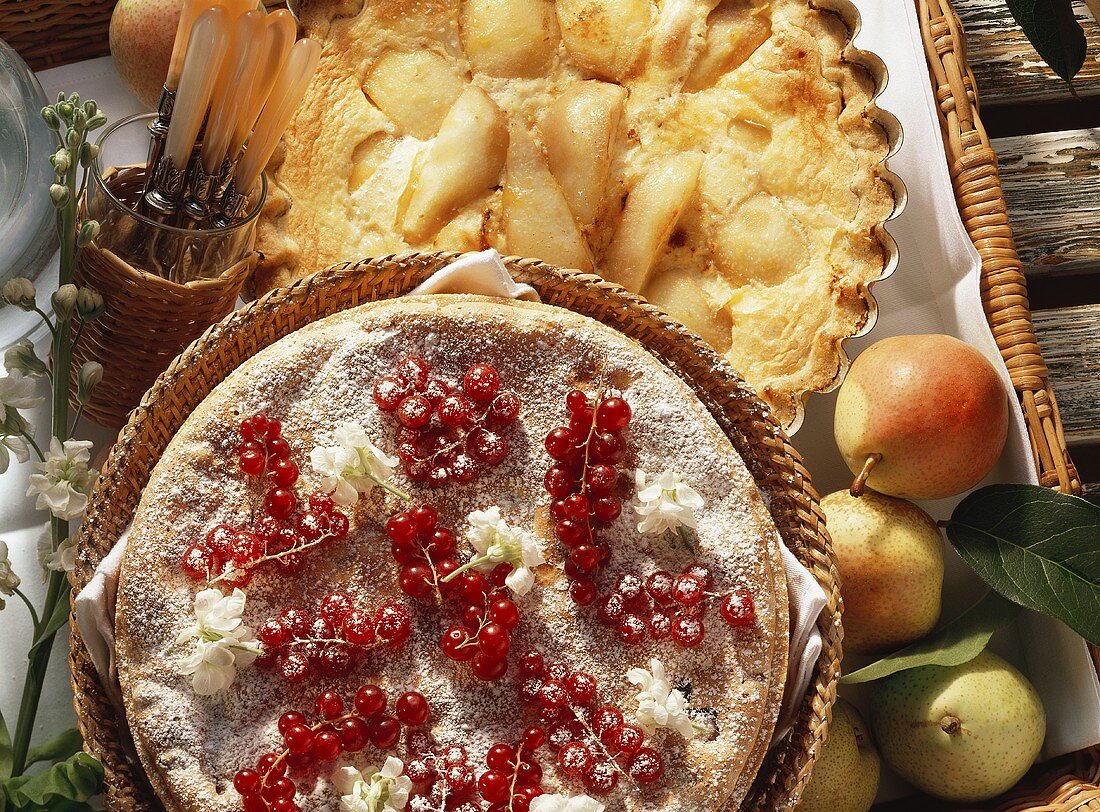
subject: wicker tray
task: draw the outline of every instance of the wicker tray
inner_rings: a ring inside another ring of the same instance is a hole
[[[788,547],[803,561],[829,593],[829,604],[818,623],[826,643],[791,737],[769,754],[745,807],[763,810],[787,809],[800,796],[822,741],[835,694],[841,659],[840,598],[836,571],[816,493],[798,455],[765,405],[708,345],[637,296],[593,275],[561,270],[538,261],[510,258],[504,262],[516,280],[535,287],[543,301],[593,317],[635,338],[692,387],[739,450],[760,488],[767,494],[771,513]],[[77,565],[72,575],[74,592],[82,588],[132,517],[150,473],[171,438],[203,398],[234,369],[265,346],[315,320],[362,303],[402,295],[457,257],[458,253],[414,253],[337,266],[273,292],[217,323],[180,355],[146,395],[125,426],[104,467],[91,498],[81,530]],[[74,623],[71,627],[71,662],[76,708],[87,748],[105,764],[108,807],[127,811],[153,808],[153,798],[123,734],[125,723],[106,696]]]
[[[917,0],[932,84],[938,104],[950,172],[963,221],[982,258],[982,294],[984,307],[1022,405],[1041,482],[1072,494],[1080,491],[1080,480],[1069,457],[1053,391],[1031,325],[1025,282],[1009,225],[997,169],[997,160],[980,121],[976,84],[967,62],[963,28],[948,0]],[[35,70],[108,53],[107,26],[115,0],[0,0],[0,36],[13,45]],[[1094,748],[1039,766],[1018,790],[993,807],[1007,812],[1100,812],[1100,748]],[[112,777],[107,796],[121,808],[140,791],[142,779],[123,763]],[[105,742],[117,740],[119,732],[110,718],[84,725],[91,751],[101,751]],[[128,442],[167,443],[164,426],[149,426],[144,437],[123,433]],[[74,686],[82,691],[81,672],[74,666]],[[824,705],[831,701],[831,691],[814,700]],[[818,741],[825,732],[818,726],[811,737]],[[1100,671],[1100,653],[1094,649],[1094,657]],[[808,776],[803,770],[798,779],[803,782]]]

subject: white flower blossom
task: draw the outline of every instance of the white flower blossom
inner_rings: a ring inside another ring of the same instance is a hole
[[[322,476],[321,484],[324,489],[331,492],[336,503],[344,507],[350,507],[356,503],[360,493],[369,493],[376,485],[404,497],[388,481],[399,461],[396,457],[388,456],[371,441],[362,426],[352,423],[344,423],[335,430],[333,437],[334,446],[317,446],[311,451],[310,458],[313,468]]]
[[[603,803],[587,795],[581,795],[569,796],[561,794],[545,794],[534,797],[529,805],[530,812],[603,812],[605,807]]]
[[[652,735],[657,728],[666,728],[676,731],[689,740],[693,738],[695,731],[688,710],[688,701],[680,690],[671,688],[663,665],[659,659],[653,657],[650,661],[650,670],[635,668],[627,672],[626,677],[631,683],[642,688],[636,696],[639,704],[635,717],[639,725],[648,735]]]
[[[57,571],[72,572],[75,566],[75,558],[77,538],[76,533],[61,541],[56,550],[52,549],[52,536],[49,525],[47,525],[38,542],[38,556],[45,575],[46,571]]]
[[[19,369],[13,369],[4,377],[0,378],[0,424],[8,422],[10,413],[17,410],[34,408],[45,402],[45,397],[34,395],[37,387],[35,378],[25,376]]]
[[[25,463],[29,458],[29,447],[27,442],[22,436],[16,435],[0,435],[0,474],[4,474],[9,466],[10,462],[9,450],[20,463]]]
[[[226,689],[234,682],[238,666],[250,665],[261,651],[249,627],[243,625],[242,619],[246,598],[244,591],[235,588],[228,597],[216,588],[210,588],[197,593],[194,600],[195,623],[179,633],[176,643],[194,641],[194,648],[178,670],[181,675],[193,675],[192,686],[199,695],[210,695]]]
[[[696,512],[704,507],[704,500],[696,490],[684,482],[674,470],[667,469],[647,484],[647,474],[641,469],[635,469],[636,492],[634,511],[639,518],[637,528],[640,533],[660,534],[681,527],[696,528]]]
[[[468,514],[467,520],[470,524],[470,540],[479,554],[443,580],[448,581],[470,568],[488,571],[502,563],[510,564],[512,568],[504,583],[518,596],[526,595],[535,584],[532,568],[546,561],[537,539],[531,534],[508,525],[503,518],[499,507],[493,506],[485,510],[475,510]]]
[[[363,772],[347,765],[333,775],[333,783],[341,794],[340,807],[341,812],[397,812],[405,809],[412,787],[411,779],[403,774],[404,766],[401,760],[393,756],[388,756],[381,770],[372,765]]]
[[[90,491],[97,473],[88,469],[92,442],[86,441],[66,440],[63,445],[56,437],[51,439],[51,445],[45,461],[36,464],[43,472],[29,476],[28,496],[37,495],[36,509],[49,509],[54,516],[67,521],[77,519],[86,507]]]
[[[14,595],[14,590],[18,588],[21,582],[20,578],[12,569],[7,544],[2,540],[0,540],[0,594],[10,596]],[[2,597],[0,600],[0,610],[4,609],[6,604]]]

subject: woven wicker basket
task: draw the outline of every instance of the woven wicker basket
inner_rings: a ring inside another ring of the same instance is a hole
[[[535,287],[543,301],[593,317],[635,338],[692,386],[740,451],[760,488],[768,495],[771,513],[786,543],[814,574],[829,594],[829,604],[819,623],[825,642],[811,689],[804,701],[792,735],[769,755],[745,807],[762,810],[786,809],[801,794],[824,736],[835,695],[841,656],[840,599],[837,575],[816,493],[798,455],[765,405],[706,344],[637,296],[595,276],[560,270],[541,262],[511,258],[505,264],[516,280]],[[131,519],[151,470],[170,440],[198,403],[226,376],[262,348],[310,322],[361,303],[402,295],[459,255],[452,253],[394,255],[334,268],[275,291],[216,324],[179,356],[142,400],[128,422],[101,473],[82,525],[78,563],[72,575],[74,590],[81,589]],[[124,722],[108,700],[73,623],[70,658],[78,717],[88,749],[104,763],[109,808],[129,811],[153,808],[153,798],[123,734]]]
[[[997,160],[980,121],[975,81],[967,63],[963,28],[948,0],[917,0],[932,84],[938,102],[948,161],[960,211],[983,261],[982,301],[1023,407],[1042,483],[1073,494],[1080,491],[1079,477],[1069,457],[1052,389],[1030,322],[1025,283],[1009,226],[997,170]],[[115,0],[0,0],[0,34],[36,69],[107,54],[107,24]],[[1013,794],[988,807],[1010,812],[1100,812],[1100,748],[1093,748],[1039,767]],[[90,750],[112,761],[107,793],[109,808],[140,809],[149,792],[141,771],[123,757],[120,745],[126,734],[111,714],[83,717],[82,724]],[[184,353],[197,366],[191,375],[183,375],[178,362],[172,367],[181,384],[177,392],[158,392],[158,400],[168,412],[194,402],[203,377],[217,373],[210,360]],[[79,644],[71,657],[78,707],[104,705],[102,693]],[[161,450],[171,436],[167,422],[143,421],[141,431],[127,427],[116,455],[140,445]],[[107,496],[131,492],[149,471],[139,467],[115,473]],[[811,718],[824,717],[832,700],[832,690],[831,686],[813,698]],[[824,737],[824,725],[801,725],[803,740],[813,745]],[[808,777],[808,761],[799,769],[791,789],[796,790]],[[87,578],[87,559],[73,579],[78,586]],[[783,444],[773,440],[773,454],[781,454]],[[778,794],[758,796],[766,804]],[[272,316],[274,326],[284,325],[280,317]],[[1093,651],[1100,669],[1100,652]],[[222,335],[220,326],[209,335]],[[919,801],[912,809],[926,809]]]

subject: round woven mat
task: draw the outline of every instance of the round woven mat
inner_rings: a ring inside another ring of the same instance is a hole
[[[804,788],[825,735],[841,668],[840,584],[817,496],[801,459],[766,407],[740,377],[701,340],[648,303],[599,277],[560,269],[535,260],[508,258],[504,263],[517,282],[530,284],[544,301],[592,317],[636,339],[690,385],[738,449],[767,500],[775,523],[788,547],[809,568],[828,593],[829,603],[819,622],[825,645],[792,733],[769,753],[743,808],[757,810],[791,809]],[[366,302],[402,295],[457,257],[455,253],[411,253],[339,265],[272,292],[215,324],[173,361],[135,408],[104,466],[84,516],[72,581],[75,592],[82,588],[132,518],[150,474],[173,435],[204,397],[240,364],[260,350],[312,321]],[[89,751],[104,763],[106,808],[126,812],[159,808],[128,739],[124,717],[109,700],[73,622],[70,661],[79,724]]]

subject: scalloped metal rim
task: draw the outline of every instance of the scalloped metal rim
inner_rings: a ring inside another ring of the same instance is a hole
[[[865,69],[874,81],[875,89],[863,111],[886,132],[888,147],[887,153],[879,163],[881,178],[890,186],[894,199],[894,207],[890,215],[875,227],[874,233],[885,253],[882,273],[861,290],[861,297],[867,306],[867,318],[857,331],[839,340],[836,345],[838,368],[834,379],[824,388],[806,390],[799,395],[794,420],[785,430],[788,436],[794,436],[804,421],[806,403],[812,395],[833,391],[841,385],[851,364],[843,346],[846,341],[866,335],[877,323],[879,311],[872,287],[893,274],[899,262],[898,246],[885,226],[904,210],[907,200],[907,192],[903,181],[888,168],[889,159],[900,149],[903,139],[903,131],[900,122],[894,115],[878,106],[877,101],[889,82],[888,70],[882,59],[872,52],[855,47],[854,42],[860,31],[862,24],[860,12],[851,0],[824,0],[810,3],[811,8],[837,15],[848,30],[848,37],[841,55],[842,63],[848,63]]]

